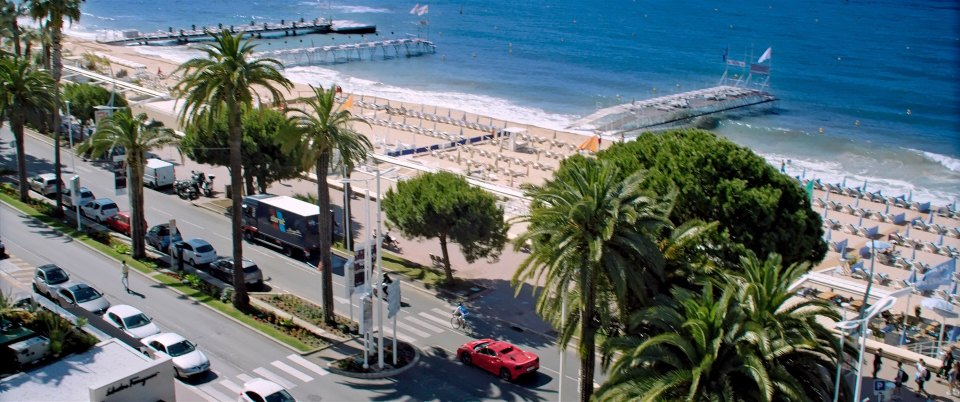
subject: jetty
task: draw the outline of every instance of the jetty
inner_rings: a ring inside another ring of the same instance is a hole
[[[270,58],[278,60],[286,66],[333,64],[352,61],[371,60],[378,56],[385,59],[404,57],[412,57],[435,53],[436,47],[433,42],[420,38],[406,38],[377,41],[371,41],[349,44],[345,44],[304,48],[281,49],[255,53],[253,57],[257,59]]]
[[[338,25],[334,21],[321,18],[306,22],[302,17],[299,21],[291,21],[283,20],[279,23],[269,23],[255,24],[252,20],[250,25],[230,25],[218,24],[216,28],[204,26],[198,28],[195,24],[189,29],[175,29],[171,27],[165,32],[142,33],[136,30],[108,31],[98,33],[96,42],[111,45],[144,45],[168,43],[183,44],[197,41],[212,40],[214,34],[226,29],[233,33],[242,33],[256,38],[294,36],[309,34],[371,34],[376,33],[376,25]]]

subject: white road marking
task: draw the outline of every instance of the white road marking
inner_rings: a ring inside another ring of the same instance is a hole
[[[417,314],[425,318],[440,324],[445,325],[449,324],[449,320],[443,320],[425,312],[421,312]]]
[[[242,374],[238,374],[237,377],[238,378],[243,382],[241,383],[245,383],[253,379],[254,377],[251,376],[244,373],[240,373]]]
[[[196,393],[205,399],[211,402],[226,401],[232,400],[234,399],[218,391],[211,386],[202,389],[198,389]],[[235,393],[239,395],[242,389],[238,389]]]
[[[349,304],[349,299],[342,297],[334,295],[333,297],[338,303],[345,304]]]
[[[423,338],[429,337],[431,335],[428,333],[420,330],[412,326],[408,325],[401,321],[396,321],[395,324],[399,327],[411,332]]]
[[[288,389],[294,388],[297,385],[289,381],[279,375],[272,372],[262,367],[257,368],[252,371],[258,374],[263,377],[278,384],[282,387]]]
[[[222,238],[226,240],[232,241],[232,238],[228,237],[224,235],[222,235],[218,233],[213,233],[214,235]]]
[[[251,248],[250,250],[251,250],[258,253],[268,257],[270,257],[270,254],[268,254],[255,248]]]
[[[286,357],[293,362],[298,364],[309,370],[322,376],[328,375],[330,373],[328,371],[296,354],[292,354]]]
[[[240,394],[242,390],[242,387],[233,382],[229,380],[226,379],[221,381],[218,383],[232,392],[236,394]]]
[[[416,341],[417,340],[401,332],[396,332],[396,338],[405,342],[410,343],[415,343]]]
[[[198,225],[186,220],[180,220],[177,222],[178,224],[182,223],[198,228],[202,230],[205,228],[199,225]]]
[[[154,208],[151,207],[150,209],[158,213],[160,213],[167,216],[173,216],[173,215],[165,211]]]
[[[309,382],[313,380],[313,378],[302,372],[292,367],[281,361],[274,361],[270,364],[281,370],[305,382]]]
[[[439,334],[443,332],[443,330],[411,316],[409,316],[404,319],[410,321],[419,325],[419,326],[432,331]]]
[[[452,309],[450,312],[442,310],[438,308],[433,308],[430,310],[442,316],[452,316]]]

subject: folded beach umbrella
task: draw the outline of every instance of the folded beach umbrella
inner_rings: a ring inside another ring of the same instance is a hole
[[[841,188],[846,188],[846,182],[847,178],[845,177],[844,176],[841,186]]]
[[[906,282],[911,285],[917,282],[918,278],[917,270],[915,267],[911,269],[911,273],[905,281]]]
[[[860,216],[858,222],[857,226],[859,226],[857,227],[863,226],[863,218],[864,217]]]
[[[912,248],[911,261],[915,260],[916,258],[916,247],[910,247]]]
[[[944,244],[944,234],[942,233],[941,232],[938,243],[939,246],[943,246]]]
[[[907,223],[905,232],[904,237],[909,237],[910,229],[912,225]]]
[[[884,214],[889,214],[890,206],[890,205],[888,202],[886,205]]]
[[[933,310],[942,316],[946,316],[942,312],[952,312],[954,306],[946,300],[939,298],[924,298],[921,302],[922,306],[927,309]]]
[[[863,187],[862,185],[861,191],[865,193],[867,192],[867,179],[865,179],[864,182]]]
[[[960,294],[960,286],[958,286],[958,282],[955,278],[952,284],[951,289],[948,294],[951,296],[956,296],[959,292]]]
[[[832,228],[830,228],[824,238],[825,241],[830,242],[832,235]]]
[[[933,224],[934,222],[934,212],[931,210],[929,218],[927,223],[929,224]]]
[[[858,207],[859,207],[860,197],[857,197],[855,201],[855,205],[853,206]]]

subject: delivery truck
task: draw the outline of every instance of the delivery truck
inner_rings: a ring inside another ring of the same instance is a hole
[[[319,220],[321,216],[319,206],[287,196],[280,196],[269,194],[258,194],[244,197],[242,201],[242,218],[241,229],[247,241],[258,241],[276,248],[282,251],[289,256],[301,254],[308,260],[317,254],[319,247]]]
[[[156,189],[174,185],[175,179],[174,164],[155,158],[146,159],[146,163],[144,169],[144,186]]]

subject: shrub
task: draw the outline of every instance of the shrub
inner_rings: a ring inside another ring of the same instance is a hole
[[[117,243],[113,245],[113,248],[117,253],[122,254],[128,255],[131,251],[131,247],[125,243]]]
[[[220,298],[219,298],[221,302],[226,303],[232,303],[234,295],[234,288],[230,287],[225,287],[221,293]]]

